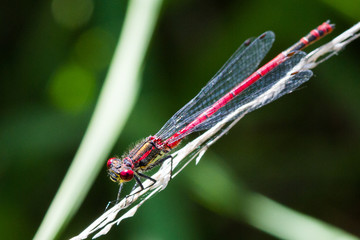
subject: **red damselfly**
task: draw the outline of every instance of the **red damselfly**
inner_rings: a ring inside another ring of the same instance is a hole
[[[255,71],[258,66],[273,44],[275,37],[273,32],[269,31],[256,38],[246,40],[225,64],[196,96],[168,120],[158,133],[145,139],[138,144],[127,154],[120,158],[110,158],[107,162],[108,171],[111,180],[120,184],[118,199],[124,182],[128,182],[134,178],[137,184],[144,189],[140,178],[149,179],[155,183],[157,181],[143,173],[171,158],[170,151],[176,147],[185,137],[191,133],[209,129],[239,107],[255,99],[273,85],[279,79],[288,73],[306,54],[300,51],[332,31],[335,26],[328,22],[324,22],[292,46]],[[281,92],[250,110],[254,110],[292,91],[311,77],[312,71],[293,72],[292,80]]]

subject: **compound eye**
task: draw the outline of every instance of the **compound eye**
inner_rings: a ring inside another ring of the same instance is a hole
[[[112,157],[114,158],[110,158],[107,162],[107,167],[108,169],[112,168],[114,162],[119,160],[116,159],[118,158]]]
[[[122,181],[127,182],[131,180],[132,180],[133,176],[134,176],[134,172],[132,170],[128,169],[129,170],[124,170],[120,172],[120,177]]]

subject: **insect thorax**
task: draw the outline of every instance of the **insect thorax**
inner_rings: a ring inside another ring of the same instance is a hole
[[[157,161],[161,159],[167,153],[171,150],[171,149],[163,145],[161,145],[157,144],[151,137],[149,138],[148,138],[144,141],[140,143],[130,152],[129,157],[133,160],[134,166],[134,170],[137,171],[145,171],[149,170],[156,165]]]

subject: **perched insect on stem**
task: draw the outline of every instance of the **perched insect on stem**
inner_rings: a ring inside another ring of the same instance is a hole
[[[335,26],[328,22],[324,22],[292,46],[258,69],[256,69],[271,47],[275,38],[274,34],[270,31],[264,33],[257,38],[246,40],[218,72],[196,96],[168,120],[158,133],[145,139],[138,144],[127,154],[121,158],[110,158],[107,162],[108,172],[111,180],[120,184],[118,196],[119,201],[123,183],[133,180],[143,189],[141,178],[149,179],[155,183],[154,179],[143,173],[161,164],[165,161],[172,158],[169,154],[186,136],[192,133],[209,129],[219,122],[240,106],[248,103],[267,90],[280,78],[289,72],[306,54],[300,51],[332,31]],[[312,71],[292,72],[295,81],[305,81],[312,76]],[[283,91],[290,92],[299,85],[290,83]],[[278,98],[276,96],[263,105]]]

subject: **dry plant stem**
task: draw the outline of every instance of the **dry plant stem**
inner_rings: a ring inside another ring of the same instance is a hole
[[[182,161],[186,161],[180,169],[173,173],[173,178],[184,169],[185,166],[195,158],[197,164],[208,148],[217,141],[220,137],[226,133],[245,115],[250,111],[254,109],[258,106],[262,106],[265,102],[280,93],[285,89],[285,85],[290,81],[294,73],[305,72],[315,67],[322,62],[340,51],[349,43],[359,37],[360,22],[328,43],[320,47],[304,57],[292,70],[265,92],[256,99],[242,106],[241,106],[213,127],[194,140],[190,142],[173,154],[173,168],[175,169]],[[100,231],[93,237],[95,238],[105,234],[109,231],[114,224],[118,224],[124,219],[133,216],[139,207],[152,196],[166,187],[170,177],[170,170],[171,164],[167,160],[158,171],[150,177],[158,181],[154,184],[149,180],[144,181],[144,190],[139,192],[138,188],[130,192],[131,198],[125,198],[112,208],[107,211],[80,234],[72,239],[83,239],[95,232]],[[141,199],[141,201],[119,218],[115,220],[117,214],[122,210],[128,207],[139,199]],[[322,60],[318,62],[318,58],[328,55]],[[140,198],[146,193],[149,194],[144,198]],[[272,231],[267,229],[261,229],[267,232]]]

